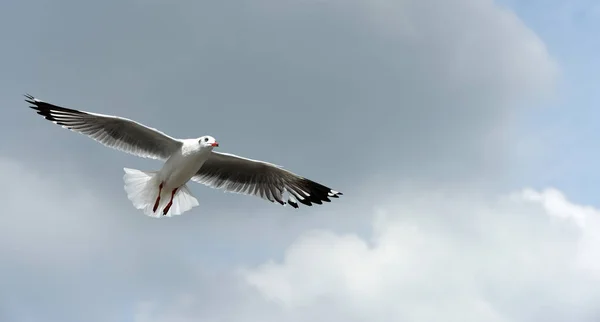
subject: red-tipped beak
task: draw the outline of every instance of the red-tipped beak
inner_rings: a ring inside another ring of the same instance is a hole
[[[213,147],[217,147],[220,145],[216,142],[211,144]]]

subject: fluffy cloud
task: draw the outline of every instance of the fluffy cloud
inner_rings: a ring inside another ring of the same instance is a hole
[[[136,322],[179,321],[305,321],[311,318],[325,318],[329,321],[512,321],[597,321],[600,315],[597,304],[600,299],[600,268],[597,257],[600,247],[600,210],[573,204],[554,188],[541,191],[526,189],[500,198],[486,198],[462,192],[449,194],[434,191],[402,192],[403,197],[390,199],[375,212],[372,237],[367,238],[352,234],[341,234],[326,230],[315,230],[304,233],[287,248],[282,258],[240,270],[240,282],[255,288],[264,299],[257,302],[255,294],[247,293],[245,299],[234,298],[233,305],[224,307],[218,315],[207,315],[204,309],[193,309],[201,303],[191,294],[183,294],[173,302],[169,308],[155,315],[150,303],[140,304]]]

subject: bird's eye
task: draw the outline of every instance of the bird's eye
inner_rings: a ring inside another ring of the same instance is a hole
[[[205,138],[204,141],[207,142],[210,140],[207,138]]]

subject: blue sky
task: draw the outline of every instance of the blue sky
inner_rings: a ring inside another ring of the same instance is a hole
[[[525,136],[538,136],[547,147],[544,154],[526,166],[522,166],[522,184],[535,182],[536,187],[555,186],[568,193],[574,200],[595,205],[600,202],[597,192],[600,187],[600,170],[596,165],[598,156],[597,141],[600,131],[598,125],[600,94],[597,87],[600,83],[600,65],[597,54],[600,49],[600,39],[596,36],[600,26],[598,2],[593,1],[500,1],[519,15],[529,27],[537,33],[560,64],[561,72],[560,85],[553,101],[541,103],[541,108],[525,113],[522,126]]]
[[[5,121],[0,129],[0,196],[4,197],[0,228],[0,314],[0,321],[121,322],[247,321],[300,322],[305,320],[412,322],[446,321],[507,322],[560,321],[593,322],[600,320],[600,214],[597,110],[599,6],[591,1],[383,0],[327,0],[321,1],[239,0],[234,2],[109,0],[98,2],[31,0],[5,3],[0,11],[0,71],[0,106]],[[154,220],[135,210],[123,191],[122,168],[157,169],[161,164],[117,152],[49,123],[26,107],[24,92],[66,107],[132,118],[176,137],[216,136],[222,151],[272,162],[344,192],[344,197],[324,206],[291,210],[251,197],[228,194],[195,184],[190,187],[201,205],[183,216]]]

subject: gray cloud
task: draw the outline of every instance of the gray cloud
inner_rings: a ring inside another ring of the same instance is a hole
[[[231,321],[253,320],[258,317],[293,320],[280,306],[264,301],[259,292],[231,275],[237,266],[255,266],[270,258],[278,259],[299,234],[313,227],[368,236],[371,208],[382,204],[398,182],[431,181],[443,185],[482,181],[492,186],[510,175],[510,121],[520,103],[550,90],[558,70],[539,39],[512,14],[488,2],[458,1],[260,1],[228,3],[139,1],[86,3],[70,1],[10,3],[0,14],[0,30],[6,49],[0,53],[4,76],[0,81],[0,105],[11,122],[2,127],[0,176],[16,186],[1,185],[0,192],[6,198],[0,231],[3,276],[11,276],[8,286],[0,288],[0,316],[6,320],[115,321],[138,314],[138,321],[195,319],[201,311],[206,320]],[[108,150],[88,139],[52,125],[28,110],[20,94],[26,92],[69,107],[132,118],[181,138],[211,134],[218,138],[224,151],[273,162],[342,191],[347,197],[326,206],[292,212],[252,198],[222,193],[197,186],[192,187],[201,204],[197,212],[172,220],[149,220],[132,208],[122,189],[122,166],[153,170],[161,165]],[[340,317],[344,310],[331,302],[328,318]],[[304,317],[323,317],[323,309],[307,310]],[[441,223],[449,219],[441,215],[430,219]],[[316,306],[328,307],[327,301]]]
[[[24,105],[16,94],[27,91],[54,102],[89,110],[129,116],[178,136],[193,137],[209,132],[220,139],[224,150],[278,162],[302,173],[344,187],[352,181],[342,179],[349,169],[365,168],[352,176],[361,178],[393,169],[406,177],[460,178],[495,174],[506,165],[500,139],[493,136],[514,110],[513,100],[549,87],[556,70],[541,42],[512,15],[488,4],[461,2],[364,2],[240,2],[236,5],[208,3],[106,2],[94,4],[62,2],[40,9],[14,8],[29,13],[34,25],[11,37],[22,65],[10,68],[7,79],[22,80],[10,85],[12,100],[3,102],[8,106]],[[84,151],[111,154],[83,140],[50,130],[36,119],[19,114],[15,126],[36,127],[35,135],[46,134],[45,146],[63,152]],[[501,151],[488,155],[482,152],[491,145]],[[94,157],[77,153],[83,161],[94,162]],[[369,154],[369,159],[355,153],[357,149]],[[65,147],[64,139],[71,143],[73,150]],[[309,148],[314,157],[304,157]]]

